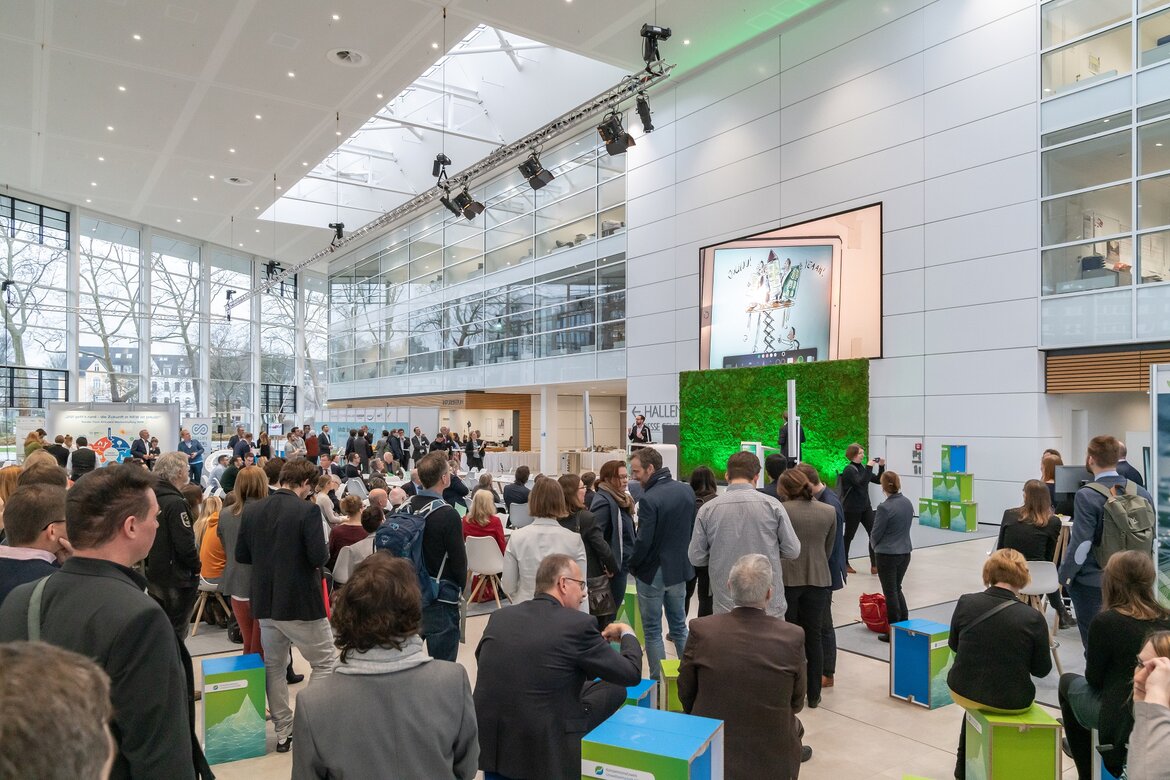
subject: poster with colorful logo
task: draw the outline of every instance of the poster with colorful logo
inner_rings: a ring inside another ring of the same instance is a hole
[[[88,446],[96,452],[98,468],[125,461],[130,456],[131,442],[138,438],[141,431],[146,430],[149,436],[157,438],[161,452],[176,451],[179,439],[180,414],[177,404],[138,404],[49,402],[45,426],[52,436],[59,434],[70,434],[76,439],[83,436],[88,440]]]

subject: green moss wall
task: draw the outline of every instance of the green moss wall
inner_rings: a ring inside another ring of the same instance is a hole
[[[709,465],[722,481],[727,458],[738,449],[740,441],[760,441],[769,446],[776,446],[783,411],[787,404],[787,379],[797,381],[797,402],[806,437],[801,459],[817,468],[826,484],[832,485],[847,462],[843,451],[854,441],[867,445],[869,406],[868,359],[687,372],[680,374],[680,478],[686,478],[697,465]]]

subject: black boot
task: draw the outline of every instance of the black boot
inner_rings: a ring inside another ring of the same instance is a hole
[[[292,662],[292,654],[290,649],[289,662],[286,671],[286,679],[289,684],[296,684],[304,681],[304,675],[295,673]]]

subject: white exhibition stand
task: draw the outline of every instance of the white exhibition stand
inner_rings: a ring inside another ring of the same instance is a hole
[[[767,456],[772,453],[780,452],[778,447],[767,446],[760,442],[749,442],[745,441],[740,443],[740,451],[751,451],[759,460],[761,469],[757,477],[755,484],[757,488],[764,486],[764,462]]]

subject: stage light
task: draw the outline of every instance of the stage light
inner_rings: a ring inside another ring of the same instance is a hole
[[[485,206],[481,203],[473,199],[466,187],[454,197],[452,204],[466,219],[470,221],[485,210]]]
[[[445,171],[446,166],[451,165],[451,159],[441,152],[435,158],[432,169],[432,177],[439,178]]]
[[[538,190],[542,188],[552,181],[555,177],[552,173],[543,167],[539,159],[537,152],[533,151],[528,159],[522,162],[518,167],[519,170],[533,190]]]
[[[456,216],[463,216],[460,208],[456,207],[452,201],[449,190],[444,189],[445,194],[440,197],[440,202],[450,211]]]
[[[273,260],[265,264],[266,274],[270,279],[278,274],[283,270],[281,265],[277,262]]]
[[[605,144],[606,150],[609,155],[614,156],[625,153],[628,148],[635,145],[634,139],[624,129],[619,114],[615,111],[608,115],[605,119],[597,128],[598,133]]]
[[[643,127],[643,132],[648,134],[654,130],[651,118],[651,112],[648,100],[645,94],[639,94],[636,100],[636,111]]]

